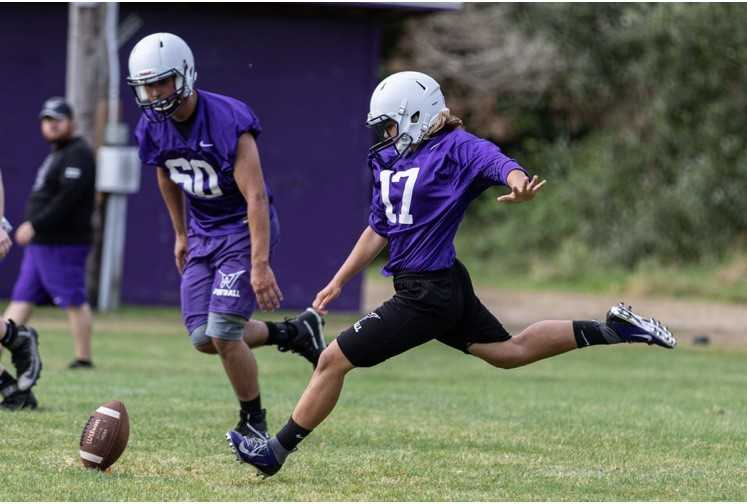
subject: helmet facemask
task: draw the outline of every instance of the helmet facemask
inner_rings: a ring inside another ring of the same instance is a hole
[[[377,142],[369,150],[370,154],[376,157],[383,169],[388,169],[394,165],[414,144],[414,138],[406,131],[400,132],[400,123],[395,119],[387,115],[381,115],[367,121],[367,126],[375,131]],[[398,154],[386,163],[379,153],[389,147],[393,147]],[[418,111],[410,117],[410,123],[417,123],[420,113]],[[390,128],[394,128],[394,132],[390,132]]]
[[[172,116],[185,99],[191,95],[192,91],[186,85],[186,80],[183,73],[174,68],[160,74],[137,78],[127,78],[128,84],[134,92],[137,104],[142,110],[147,119],[152,122],[162,122]],[[147,86],[173,77],[174,81],[174,92],[167,96],[155,100],[151,100],[148,93]]]

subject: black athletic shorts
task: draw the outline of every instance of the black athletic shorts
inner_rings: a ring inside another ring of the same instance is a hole
[[[337,341],[343,353],[355,367],[371,367],[415,347],[434,339],[465,352],[471,344],[507,341],[512,337],[497,319],[480,301],[475,294],[466,268],[457,259],[451,268],[437,271],[399,274],[394,277],[395,296],[341,333]]]

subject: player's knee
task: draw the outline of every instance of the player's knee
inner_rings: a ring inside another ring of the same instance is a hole
[[[222,339],[218,337],[211,337],[212,343],[218,354],[225,354],[231,351],[236,345],[240,343],[239,341]]]
[[[338,345],[332,344],[325,349],[320,355],[316,370],[317,373],[332,373],[336,374],[343,373],[343,374],[352,369],[352,365],[345,356]]]
[[[204,353],[215,353],[215,349],[212,342],[211,338],[206,335],[207,324],[204,324],[191,331],[190,335],[193,346],[197,351]]]
[[[246,320],[241,317],[233,315],[209,312],[205,333],[211,340],[217,351],[221,354],[232,349],[243,342],[243,337]]]

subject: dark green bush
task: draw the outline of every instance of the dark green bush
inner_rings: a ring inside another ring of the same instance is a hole
[[[557,47],[568,69],[542,98],[544,106],[502,111],[520,119],[521,130],[509,150],[529,170],[549,180],[540,197],[528,205],[497,206],[493,198],[478,199],[465,223],[463,252],[486,261],[499,259],[520,267],[544,260],[566,261],[570,273],[584,267],[616,265],[631,269],[650,260],[672,265],[718,260],[745,244],[747,225],[747,6],[738,4],[537,4],[514,6],[508,11],[521,30],[542,35]]]

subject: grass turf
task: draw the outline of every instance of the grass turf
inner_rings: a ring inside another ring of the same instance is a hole
[[[236,464],[222,435],[236,422],[237,405],[217,358],[193,352],[175,310],[129,308],[118,314],[97,317],[94,344],[95,370],[67,371],[72,346],[62,313],[48,308],[35,314],[45,366],[37,388],[39,411],[0,414],[0,500],[234,500],[747,500],[747,380],[745,352],[682,347],[674,351],[636,346],[585,349],[511,371],[499,370],[433,342],[370,370],[353,370],[336,411],[304,443],[279,474],[267,480],[258,479],[248,466]],[[130,444],[109,475],[82,469],[77,453],[80,431],[94,407],[113,398],[125,402],[131,418]],[[273,431],[283,424],[308,380],[311,368],[302,358],[267,348],[257,350],[263,399]],[[328,321],[328,340],[354,318],[336,315]]]

